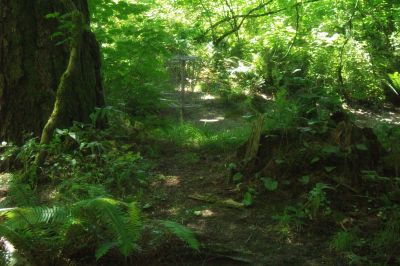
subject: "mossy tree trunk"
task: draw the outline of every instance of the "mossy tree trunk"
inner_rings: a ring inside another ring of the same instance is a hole
[[[70,58],[71,48],[68,42],[62,45],[55,45],[60,39],[51,39],[51,35],[57,31],[58,21],[45,18],[47,14],[58,12],[62,14],[69,12],[62,1],[36,0],[1,0],[0,5],[0,140],[22,141],[24,133],[33,132],[36,136],[40,135],[53,110],[57,90],[61,77],[67,68]],[[70,79],[70,88],[64,96],[63,109],[59,115],[55,127],[69,127],[73,121],[88,121],[90,114],[96,106],[104,105],[103,91],[100,72],[100,57],[98,44],[93,34],[88,31],[84,31],[75,68]],[[76,7],[83,15],[85,24],[89,25],[89,14],[86,0],[73,0]]]

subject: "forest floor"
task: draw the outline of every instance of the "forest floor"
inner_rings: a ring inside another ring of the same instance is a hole
[[[166,111],[165,118],[168,122],[175,121],[175,129],[170,136],[176,136],[179,130],[188,131],[177,139],[151,137],[143,139],[139,146],[145,160],[155,167],[151,170],[149,183],[140,196],[143,203],[143,215],[151,219],[172,220],[187,226],[193,230],[201,244],[200,251],[191,250],[172,237],[154,245],[154,249],[144,247],[143,258],[138,258],[142,265],[261,265],[302,265],[306,266],[321,265],[346,265],[346,259],[341,257],[329,247],[337,224],[324,222],[310,221],[297,227],[289,226],[283,214],[286,207],[295,205],[299,199],[288,189],[280,189],[254,194],[252,202],[248,207],[243,204],[244,195],[247,189],[244,185],[232,184],[229,165],[237,161],[237,151],[246,140],[250,132],[251,124],[247,118],[249,114],[248,110],[238,101],[236,105],[230,106],[213,96],[199,93],[189,93],[185,110],[184,123],[179,120],[179,93],[166,94],[167,102],[171,104],[171,110]],[[400,124],[400,110],[369,111],[361,108],[353,108],[349,110],[356,116],[357,123],[361,126],[372,126],[379,121],[395,124]],[[7,188],[0,188],[0,202],[6,197]],[[8,179],[8,176],[0,174],[0,179]],[[204,139],[197,142],[196,137]],[[195,137],[189,141],[187,137]]]
[[[229,182],[229,172],[226,165],[236,160],[236,151],[238,147],[232,147],[224,151],[217,151],[210,147],[204,149],[200,148],[181,147],[170,143],[164,143],[159,147],[161,155],[154,159],[157,166],[154,172],[155,179],[150,186],[151,193],[145,193],[148,198],[144,200],[150,203],[145,213],[152,217],[177,221],[191,228],[197,235],[203,247],[199,253],[194,252],[188,255],[175,255],[184,253],[177,251],[180,247],[175,247],[166,244],[163,251],[150,262],[155,265],[340,265],[340,261],[330,250],[326,235],[330,233],[323,225],[313,224],[313,232],[293,231],[287,227],[281,225],[274,219],[274,215],[281,214],[286,206],[294,203],[291,195],[279,190],[256,196],[253,205],[246,207],[242,205],[244,190]],[[215,98],[204,96],[191,96],[195,106],[186,110],[186,121],[201,127],[210,127],[218,131],[228,130],[240,127],[245,128],[250,128],[249,122],[244,118],[247,113],[226,115],[227,111]]]

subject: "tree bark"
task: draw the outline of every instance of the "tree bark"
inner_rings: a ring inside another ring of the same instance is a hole
[[[70,49],[68,41],[62,45],[56,45],[61,39],[50,38],[57,30],[58,21],[45,18],[47,14],[58,12],[62,14],[68,12],[60,1],[38,0],[1,0],[0,7],[0,139],[19,142],[23,140],[23,134],[33,132],[36,137],[40,135],[53,110],[57,88],[61,77],[67,67],[70,55]],[[98,44],[93,34],[85,30],[79,53],[79,61],[71,79],[72,84],[64,103],[65,108],[57,121],[56,127],[62,128],[70,126],[73,121],[86,122],[96,106],[104,106],[104,99],[100,71],[101,64]],[[89,25],[89,14],[86,0],[72,0],[83,15],[87,25]]]

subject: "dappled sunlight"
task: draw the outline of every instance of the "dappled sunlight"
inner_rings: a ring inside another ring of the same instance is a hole
[[[167,213],[170,215],[176,216],[177,215],[181,212],[182,209],[180,207],[176,206],[173,207],[167,210]]]
[[[205,94],[201,96],[201,100],[213,100],[217,99],[217,97],[213,95],[209,94]]]
[[[6,238],[5,237],[1,237],[0,240],[0,246],[2,246],[2,252],[6,253],[2,256],[6,256],[11,259],[9,260],[12,261],[16,262],[17,261],[14,256],[16,256],[16,249],[14,245]]]
[[[216,213],[213,211],[209,209],[205,209],[205,210],[194,211],[194,213],[196,216],[205,217],[203,218],[210,217],[216,216]]]
[[[362,1],[312,0],[301,1],[177,0],[152,1],[126,0],[98,0],[28,1],[3,0],[0,5],[3,10],[0,47],[1,63],[5,71],[0,71],[0,265],[230,265],[400,265],[400,141],[400,45],[399,0]]]
[[[181,183],[180,178],[181,177],[175,176],[167,176],[165,180],[164,179],[164,184],[169,187],[177,186]]]
[[[204,118],[199,120],[199,121],[204,123],[205,124],[210,123],[214,123],[219,122],[225,120],[225,117],[219,116],[218,117],[212,118]]]
[[[12,174],[10,173],[0,173],[0,183],[3,184],[7,182],[12,178]]]
[[[373,126],[378,123],[385,123],[397,125],[400,125],[400,112],[388,111],[382,111],[376,112],[369,110],[361,108],[353,108],[346,105],[343,107],[353,114],[357,117],[357,123],[358,123],[364,126]]]
[[[46,194],[48,195],[48,199],[51,200],[53,200],[57,198],[60,194],[60,192],[56,189],[54,189],[48,192],[50,193]]]
[[[260,96],[262,98],[267,101],[274,101],[275,99],[276,98],[272,95],[268,95],[260,93],[256,93],[256,95]]]

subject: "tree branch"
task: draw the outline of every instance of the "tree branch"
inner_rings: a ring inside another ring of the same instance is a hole
[[[297,3],[296,8],[296,31],[292,41],[288,49],[288,50],[281,60],[282,61],[290,54],[291,50],[293,47],[295,43],[297,38],[300,25],[300,15],[299,6]]]
[[[204,37],[206,35],[217,27],[231,20],[237,19],[241,18],[240,22],[238,23],[236,27],[227,32],[222,35],[216,40],[213,42],[217,45],[224,39],[228,36],[240,30],[246,19],[253,18],[258,18],[276,14],[289,9],[298,7],[299,5],[303,5],[316,2],[322,1],[324,0],[311,0],[305,1],[301,3],[297,3],[288,7],[275,10],[258,14],[253,14],[256,12],[266,7],[275,0],[270,0],[267,2],[261,4],[250,10],[245,14],[238,15],[232,16],[227,17],[215,23],[208,28],[203,34]]]
[[[242,18],[248,16],[257,11],[265,7],[269,4],[273,2],[275,0],[271,0],[267,2],[262,4],[261,4],[254,8],[249,11],[248,12],[248,13],[243,15],[239,15],[229,16],[213,24],[207,29],[203,35],[207,35],[210,31],[214,29],[220,25],[233,19]]]

